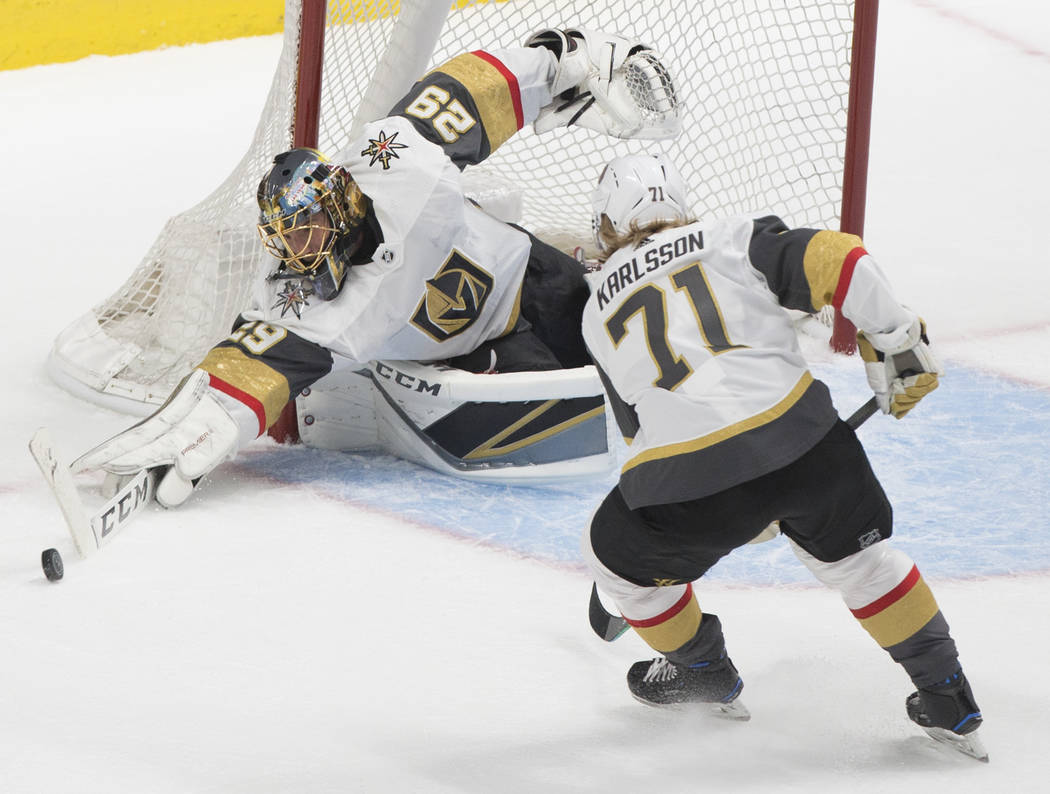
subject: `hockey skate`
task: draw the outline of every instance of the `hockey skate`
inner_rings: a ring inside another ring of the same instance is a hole
[[[982,721],[982,714],[977,706],[968,682],[961,670],[944,681],[931,687],[921,688],[907,697],[906,708],[909,718],[925,730],[931,738],[979,761],[988,762],[988,754],[976,732]]]
[[[645,704],[661,707],[679,707],[691,704],[709,704],[711,715],[730,720],[745,721],[750,719],[750,711],[737,699],[744,686],[737,670],[727,655],[714,662],[703,662],[689,666],[676,664],[662,657],[649,661],[640,661],[632,665],[627,674],[628,687],[634,698]]]

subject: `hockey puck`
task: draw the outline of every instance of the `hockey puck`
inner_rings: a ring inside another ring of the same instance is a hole
[[[62,579],[64,574],[64,567],[61,555],[56,548],[50,548],[43,551],[41,557],[41,564],[46,577],[50,581],[57,581]]]

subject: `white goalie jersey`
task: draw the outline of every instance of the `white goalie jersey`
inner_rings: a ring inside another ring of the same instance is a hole
[[[438,361],[469,353],[484,341],[500,337],[516,327],[521,310],[522,281],[532,244],[528,234],[483,212],[465,197],[459,169],[484,160],[549,104],[556,63],[547,49],[516,48],[461,54],[422,77],[386,118],[368,124],[339,158],[370,203],[367,220],[377,245],[348,271],[342,290],[332,301],[322,301],[296,279],[276,279],[260,273],[236,331],[208,353],[200,367],[210,373],[213,386],[227,396],[246,436],[255,437],[273,424],[286,403],[333,368],[333,354],[358,365],[381,359]]]
[[[517,48],[463,54],[423,77],[388,117],[368,124],[338,159],[371,202],[379,244],[368,262],[351,268],[339,297],[327,303],[297,294],[287,281],[259,280],[253,294],[253,308],[244,317],[282,327],[360,364],[376,359],[437,360],[468,353],[485,341],[505,334],[516,324],[520,287],[531,244],[526,234],[486,214],[465,198],[460,171],[466,165],[479,162],[531,120],[551,101],[550,85],[554,70],[550,53],[541,49]]]
[[[915,316],[898,304],[879,270],[856,236],[810,229],[788,230],[777,217],[736,217],[709,224],[699,222],[662,231],[634,247],[617,250],[598,272],[590,275],[592,293],[584,313],[584,337],[598,367],[629,450],[619,486],[630,507],[697,499],[773,471],[799,458],[828,432],[838,417],[826,386],[813,377],[801,352],[787,308],[812,312],[829,303],[860,319],[859,328],[887,332],[910,324]]]
[[[362,192],[370,198],[383,238],[367,265],[350,268],[341,294],[327,303],[314,299],[299,300],[286,281],[258,280],[253,296],[254,310],[245,313],[245,318],[281,326],[355,362],[364,363],[374,359],[435,360],[468,353],[484,341],[508,333],[517,321],[519,292],[531,244],[526,234],[489,216],[464,199],[459,170],[440,147],[422,137],[407,119],[393,117],[365,126],[358,153],[344,162]],[[385,166],[380,159],[385,152],[391,155]]]

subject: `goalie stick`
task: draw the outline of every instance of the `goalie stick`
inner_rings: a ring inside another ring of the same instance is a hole
[[[623,617],[609,612],[600,601],[596,583],[592,583],[588,612],[590,626],[597,636],[606,641],[611,642],[617,639],[627,631],[629,625]],[[846,424],[853,430],[857,429],[878,410],[877,398],[872,397],[858,409],[846,420]]]
[[[80,558],[85,558],[98,551],[116,532],[124,527],[147,505],[153,501],[157,482],[157,470],[143,470],[134,475],[94,514],[89,514],[83,504],[69,468],[56,454],[49,430],[41,428],[33,436],[29,443],[29,449],[51,490],[62,512]]]

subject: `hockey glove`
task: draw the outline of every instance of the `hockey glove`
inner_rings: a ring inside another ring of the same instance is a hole
[[[531,36],[524,45],[550,48],[558,62],[552,87],[554,101],[541,110],[533,126],[538,134],[560,127],[575,125],[599,131],[612,137],[658,139],[675,137],[680,132],[682,111],[670,74],[655,52],[645,44],[619,36],[581,28],[563,31],[545,30]]]
[[[589,75],[592,66],[586,48],[581,46],[582,35],[579,31],[551,29],[545,29],[530,36],[524,43],[525,47],[546,48],[552,52],[557,63],[551,90],[555,99],[564,94],[563,99],[569,100],[578,92],[574,91]]]
[[[236,453],[239,433],[237,425],[210,390],[208,372],[198,369],[185,379],[160,409],[143,421],[97,446],[74,461],[71,468],[75,472],[101,469],[113,475],[131,475],[145,469],[164,468],[156,493],[157,501],[165,507],[173,507],[182,503],[192,491],[196,481]]]
[[[919,317],[908,330],[903,341],[889,339],[890,334],[869,334],[858,332],[858,348],[865,365],[868,380],[883,413],[888,413],[899,419],[906,415],[925,395],[937,388],[939,375],[943,374],[943,370],[930,348],[924,322]]]

